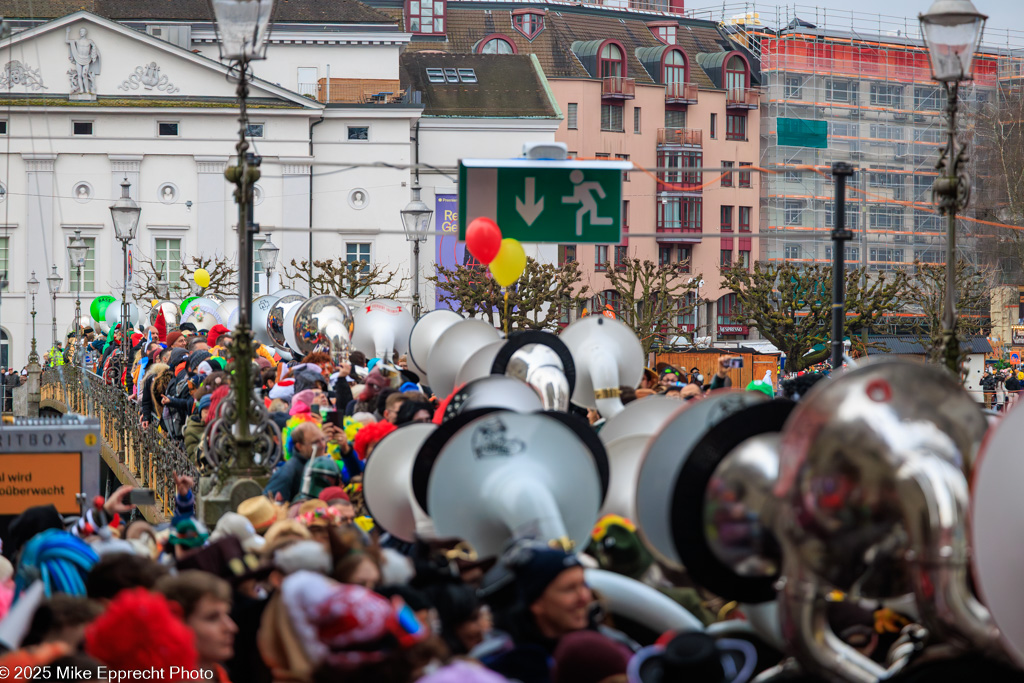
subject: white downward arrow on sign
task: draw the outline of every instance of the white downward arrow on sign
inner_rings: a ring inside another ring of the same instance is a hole
[[[525,179],[525,199],[516,198],[516,209],[528,226],[532,226],[543,210],[544,206],[544,199],[542,196],[539,201],[535,201],[535,178],[529,177]]]

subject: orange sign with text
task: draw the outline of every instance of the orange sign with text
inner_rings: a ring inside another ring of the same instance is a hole
[[[0,454],[0,515],[17,515],[34,506],[53,504],[61,514],[75,514],[81,511],[75,497],[81,487],[81,453],[35,453],[31,454]]]

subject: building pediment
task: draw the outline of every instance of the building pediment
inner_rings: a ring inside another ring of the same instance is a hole
[[[235,83],[228,80],[228,67],[216,61],[85,11],[81,11],[19,33],[0,43],[0,90],[16,98],[55,100],[82,103],[116,101],[117,106],[154,106],[154,100],[164,100],[201,106],[218,102],[227,103],[235,99]],[[323,106],[315,101],[257,78],[250,84],[250,99],[272,102],[277,105],[319,109]],[[260,63],[256,61],[254,70],[258,77]]]

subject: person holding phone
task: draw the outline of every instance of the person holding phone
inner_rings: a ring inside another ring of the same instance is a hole
[[[729,387],[733,386],[731,378],[728,375],[728,371],[731,367],[732,360],[738,357],[732,356],[724,355],[719,357],[718,362],[718,366],[715,374],[711,381],[710,389],[713,390],[725,387]]]

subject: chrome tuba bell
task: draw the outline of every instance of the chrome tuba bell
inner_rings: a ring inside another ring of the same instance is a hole
[[[532,386],[540,394],[545,410],[567,412],[575,383],[575,366],[572,355],[562,340],[550,333],[541,331],[524,331],[512,335],[495,357],[491,372],[495,374],[504,374],[521,380]]]
[[[783,631],[795,634],[795,645],[802,663],[813,671],[852,680],[875,680],[882,673],[876,665],[846,647],[829,632],[821,592],[834,587],[858,597],[885,599],[913,593],[923,625],[942,643],[986,652],[998,647],[998,629],[969,586],[968,482],[987,424],[980,409],[954,378],[941,369],[909,361],[887,359],[860,367],[826,383],[821,383],[796,407],[781,434],[779,481],[774,492],[780,503],[774,529],[783,546],[783,574],[786,579],[780,603]]]
[[[335,363],[347,362],[354,322],[351,310],[341,299],[332,295],[322,295],[310,299],[299,305],[293,315],[293,329],[298,352],[304,355],[318,351],[328,351]]]
[[[178,305],[168,300],[158,302],[156,306],[151,309],[149,317],[149,321],[151,325],[155,325],[157,318],[158,312],[162,311],[164,319],[166,323],[168,331],[175,329],[178,325],[180,320],[180,309]]]
[[[292,308],[298,305],[307,298],[293,290],[285,290],[283,295],[278,298],[268,313],[266,322],[267,332],[273,345],[278,351],[289,352],[295,350],[289,348],[285,334],[287,313]]]

